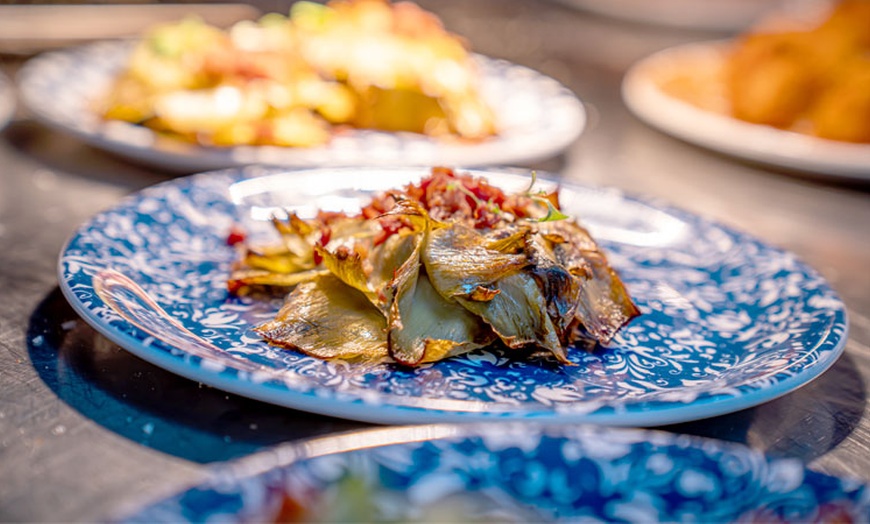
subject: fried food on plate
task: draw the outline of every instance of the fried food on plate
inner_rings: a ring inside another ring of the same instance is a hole
[[[309,2],[296,2],[288,16],[272,13],[256,21],[243,21],[224,31],[193,18],[152,29],[137,45],[98,110],[106,119],[123,120],[207,146],[268,145],[307,147],[323,144],[346,128],[361,128],[411,132],[446,138],[481,140],[497,133],[493,112],[480,95],[480,73],[463,40],[446,30],[436,16],[411,3],[381,0],[335,0],[325,5]]]
[[[726,92],[730,101],[733,116],[750,122],[803,132],[826,138],[855,142],[870,142],[870,53],[870,2],[863,0],[845,0],[838,3],[820,19],[804,20],[783,17],[766,21],[739,38],[727,54],[725,69]]]

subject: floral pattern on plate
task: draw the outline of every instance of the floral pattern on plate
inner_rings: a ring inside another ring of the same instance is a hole
[[[586,426],[541,427],[526,424],[476,426],[433,426],[396,428],[322,439],[214,468],[205,482],[124,515],[123,522],[228,521],[255,522],[273,521],[287,495],[298,504],[307,521],[329,521],[420,522],[538,522],[559,521],[582,522],[866,522],[870,515],[870,487],[857,481],[840,479],[809,471],[796,459],[770,459],[744,446],[668,433]]]
[[[698,419],[747,408],[788,393],[824,372],[841,355],[848,331],[844,305],[823,278],[791,254],[702,218],[656,203],[630,198],[614,190],[562,183],[562,207],[589,227],[622,277],[642,313],[605,346],[568,352],[574,366],[560,366],[545,360],[516,360],[504,353],[487,349],[410,370],[388,363],[362,365],[320,360],[265,344],[251,328],[273,317],[282,301],[227,296],[225,281],[235,253],[225,242],[232,225],[241,223],[255,239],[270,239],[270,214],[289,208],[305,216],[318,208],[355,209],[374,192],[405,184],[426,174],[427,169],[331,169],[289,172],[274,168],[253,167],[176,179],[137,193],[83,225],[65,247],[60,259],[60,287],[77,311],[108,338],[143,358],[186,377],[250,397],[299,409],[370,422],[400,423],[521,418],[623,425],[656,425]],[[529,177],[501,171],[471,171],[510,191],[526,188]]]

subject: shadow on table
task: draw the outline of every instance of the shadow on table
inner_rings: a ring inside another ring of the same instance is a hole
[[[22,120],[13,122],[2,133],[7,142],[21,154],[30,158],[49,169],[60,171],[80,177],[125,187],[134,190],[164,181],[179,175],[135,163],[89,146],[80,140],[67,134],[52,130],[35,122]]]
[[[297,411],[249,399],[215,389],[181,377],[153,365],[122,349],[92,329],[73,310],[57,287],[44,299],[31,316],[27,336],[27,343],[32,362],[43,381],[65,402],[93,421],[126,438],[162,452],[200,463],[230,460],[281,443],[335,432],[362,428],[370,425]]]

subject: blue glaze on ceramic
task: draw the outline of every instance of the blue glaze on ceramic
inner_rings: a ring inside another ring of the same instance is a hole
[[[235,252],[224,243],[232,224],[243,224],[256,240],[276,240],[266,218],[281,208],[293,208],[303,215],[318,208],[349,209],[367,200],[371,192],[400,186],[427,173],[425,169],[332,169],[292,172],[257,167],[180,178],[139,192],[92,219],[71,238],[60,258],[61,289],[80,314],[106,336],[141,357],[184,376],[245,396],[308,411],[370,422],[413,423],[454,420],[523,419],[627,425],[658,425],[708,417],[757,405],[803,385],[827,369],[841,355],[847,334],[845,307],[822,277],[788,253],[699,217],[655,203],[628,198],[618,192],[569,184],[562,185],[563,208],[591,228],[643,313],[620,332],[608,346],[568,352],[574,366],[560,366],[541,360],[518,361],[501,352],[484,350],[409,370],[388,363],[361,365],[325,361],[266,345],[251,328],[272,317],[282,302],[228,297],[224,284]],[[474,172],[511,191],[527,186],[528,177],[492,171]]]
[[[451,507],[454,516],[465,511],[464,521],[487,516],[498,522],[850,522],[867,522],[870,517],[870,486],[809,471],[796,459],[770,459],[741,445],[658,432],[584,426],[539,427],[535,425],[502,424],[476,427],[405,427],[327,438],[283,451],[289,460],[275,462],[275,455],[254,456],[245,461],[216,468],[204,483],[125,515],[124,522],[228,521],[259,522],[272,520],[285,493],[310,510],[322,504],[342,479],[351,476],[369,487],[373,521],[405,522],[420,519],[424,513]]]

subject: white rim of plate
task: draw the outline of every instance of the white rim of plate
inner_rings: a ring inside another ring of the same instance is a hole
[[[653,54],[632,66],[626,74],[622,84],[622,96],[628,108],[642,121],[670,135],[690,143],[735,157],[805,172],[870,181],[870,145],[834,141],[751,123],[701,109],[667,94],[652,79],[651,72],[702,58],[715,59],[727,43],[723,41],[709,41],[671,47]]]
[[[75,118],[60,116],[52,104],[51,89],[62,89],[61,83],[88,81],[84,75],[72,76],[63,73],[78,64],[85,63],[101,53],[113,55],[123,54],[123,47],[131,45],[130,41],[108,40],[62,50],[47,52],[28,61],[17,74],[22,103],[42,123],[59,131],[71,134],[91,145],[157,167],[187,173],[254,164],[275,165],[285,167],[343,167],[359,165],[387,166],[433,164],[475,166],[516,164],[541,160],[558,155],[580,137],[586,126],[587,118],[583,103],[572,91],[557,81],[535,70],[500,59],[474,55],[484,69],[498,69],[505,74],[484,76],[484,90],[498,90],[507,99],[494,101],[494,105],[503,107],[531,96],[529,91],[510,89],[510,82],[533,83],[538,87],[531,95],[549,111],[538,119],[546,122],[550,129],[544,134],[537,128],[522,129],[519,133],[507,123],[504,134],[491,140],[473,144],[454,144],[447,141],[440,142],[420,135],[364,131],[357,137],[341,138],[357,144],[352,149],[336,149],[331,145],[313,148],[284,148],[273,146],[242,146],[230,148],[210,148],[162,137],[147,128],[120,121],[104,122],[86,108],[85,95],[76,95],[70,103]],[[521,113],[502,113],[504,117],[528,118]],[[103,81],[109,75],[103,71],[95,74]]]

